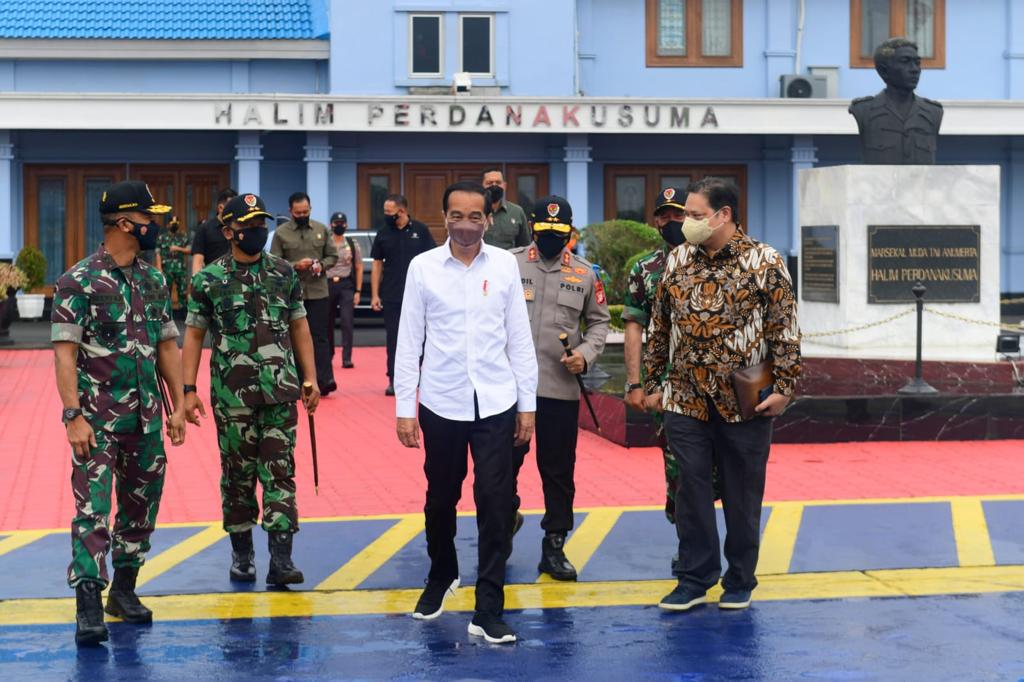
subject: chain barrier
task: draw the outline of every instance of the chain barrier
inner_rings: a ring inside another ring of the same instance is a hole
[[[806,339],[827,337],[853,333],[885,325],[907,316],[913,313],[915,309],[912,307],[876,322],[837,330],[833,330],[818,332],[802,332],[800,337]]]
[[[1022,327],[971,318],[949,312],[937,310],[928,306],[924,306],[924,311],[931,314],[961,322],[998,328],[1005,331],[1020,333],[1024,330]]]

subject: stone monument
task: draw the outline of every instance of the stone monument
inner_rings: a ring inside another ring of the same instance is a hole
[[[914,359],[916,339],[913,313],[887,320],[913,308],[913,286],[920,280],[927,288],[924,304],[934,310],[984,323],[979,324],[926,313],[924,321],[924,356],[926,360],[993,360],[1000,316],[1000,167],[935,165],[936,144],[943,113],[941,104],[914,94],[921,73],[917,45],[904,38],[890,38],[875,51],[875,67],[887,86],[876,96],[855,99],[848,109],[857,121],[864,164],[802,170],[799,179],[799,216],[802,237],[799,284],[801,326],[806,333],[856,329],[836,336],[804,338],[803,349],[809,355],[872,358]]]

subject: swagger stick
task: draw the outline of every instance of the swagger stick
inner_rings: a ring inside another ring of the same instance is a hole
[[[313,414],[308,414],[308,420],[312,451],[312,457],[315,495],[318,495],[318,466],[317,451],[314,418]],[[305,382],[303,385],[303,392],[306,397],[312,392],[312,382]]]
[[[582,395],[596,428],[600,434],[601,428],[595,412],[584,384],[581,375],[577,374],[575,376],[581,391]],[[568,342],[568,336],[565,332],[559,335],[559,339],[565,351],[566,357],[571,357],[572,351]]]
[[[158,372],[157,376],[157,380],[159,391],[161,396],[162,404],[165,415],[169,418],[172,414],[167,395],[167,391],[163,377]]]

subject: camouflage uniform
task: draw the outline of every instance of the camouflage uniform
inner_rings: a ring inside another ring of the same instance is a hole
[[[194,276],[187,325],[212,331],[211,384],[211,403],[216,421],[222,466],[221,492],[224,530],[233,534],[251,529],[260,517],[254,489],[258,478],[263,490],[263,528],[267,531],[297,532],[298,528],[294,474],[294,453],[297,412],[295,401],[300,398],[300,384],[291,343],[289,323],[306,316],[299,279],[290,263],[264,252],[255,264],[240,264],[229,254],[215,261]]]
[[[68,582],[73,588],[83,581],[108,582],[105,556],[112,542],[114,568],[139,568],[143,563],[155,525],[162,491],[166,464],[162,434],[162,419],[157,374],[157,344],[179,335],[170,315],[170,303],[164,277],[158,270],[138,258],[127,268],[119,268],[102,246],[95,254],[81,261],[57,280],[53,303],[51,340],[78,344],[77,385],[83,415],[95,432],[97,444],[87,457],[73,455],[72,486],[77,511],[72,524],[72,561],[68,570]],[[115,477],[118,508],[112,535],[107,526]]]
[[[161,259],[161,266],[167,282],[169,292],[174,285],[177,289],[179,306],[185,305],[188,287],[189,265],[185,254],[180,252],[173,252],[169,249],[173,246],[188,248],[191,241],[187,230],[179,226],[176,232],[166,229],[161,230],[158,242],[158,247]]]
[[[658,283],[661,279],[670,248],[666,245],[642,257],[635,263],[628,276],[628,288],[625,298],[622,319],[640,324],[645,330],[648,325]],[[675,493],[679,478],[678,465],[668,448],[661,422],[661,415],[657,414],[655,418],[658,428],[659,445],[662,450],[664,463],[666,484],[666,501],[665,512],[670,522],[674,523]]]

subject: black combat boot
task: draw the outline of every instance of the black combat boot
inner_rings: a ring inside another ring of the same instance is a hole
[[[293,533],[289,532],[270,532],[269,536],[270,566],[266,581],[268,585],[282,586],[304,582],[304,576],[294,565],[291,558]]]
[[[139,568],[125,567],[115,569],[114,577],[108,595],[105,611],[109,614],[120,618],[124,621],[130,623],[143,624],[152,622],[152,611],[144,606],[140,601],[135,591],[135,587]]]
[[[547,533],[542,541],[542,557],[538,567],[539,572],[549,574],[552,578],[562,581],[577,581],[577,570],[566,557],[564,552],[565,534],[561,533]]]
[[[252,534],[251,529],[241,532],[229,533],[232,547],[232,562],[229,575],[231,581],[242,582],[256,582],[256,571],[254,561],[254,552]]]
[[[102,599],[102,593],[103,587],[99,583],[90,581],[83,581],[76,586],[76,627],[75,640],[77,645],[94,645],[108,640],[108,631],[104,621]]]

